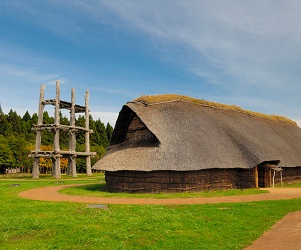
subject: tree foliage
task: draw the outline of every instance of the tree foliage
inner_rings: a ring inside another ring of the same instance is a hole
[[[34,150],[36,134],[32,129],[33,125],[37,124],[38,118],[37,114],[30,115],[28,111],[21,117],[16,112],[11,109],[8,114],[4,113],[0,104],[0,173],[5,173],[5,169],[10,168],[20,168],[22,172],[30,172],[33,164],[33,159],[28,157],[31,150]],[[109,144],[113,129],[109,122],[106,126],[99,120],[94,120],[91,115],[89,118],[90,127],[94,132],[90,136],[91,151],[98,153],[92,161],[92,165],[103,156]],[[47,151],[52,151],[53,147],[53,140],[54,136],[52,131],[43,130],[42,135],[42,144],[41,149]],[[76,151],[85,151],[85,133],[76,133]],[[43,173],[50,173],[52,166],[52,159],[42,158],[40,160],[40,166]],[[61,131],[60,136],[60,147],[65,150],[68,150],[69,144],[69,133]],[[53,124],[55,119],[44,110],[43,119],[43,124]],[[79,172],[85,172],[85,158],[81,159],[77,158],[77,167]],[[85,127],[85,117],[80,115],[75,119],[76,126]],[[60,113],[60,124],[65,125],[69,125],[69,119]],[[68,159],[62,158],[61,161],[61,167],[63,171],[66,170],[68,163]]]

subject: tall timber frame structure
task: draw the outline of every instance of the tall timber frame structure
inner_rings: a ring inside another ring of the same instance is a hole
[[[68,158],[68,165],[67,174],[76,177],[76,157],[86,157],[86,173],[88,176],[92,174],[91,165],[91,157],[95,156],[96,152],[90,152],[90,134],[94,132],[89,129],[89,92],[87,89],[85,96],[85,106],[75,105],[75,89],[72,87],[71,94],[71,102],[68,102],[60,100],[60,82],[56,80],[56,99],[44,100],[45,85],[41,85],[40,94],[38,116],[38,124],[33,126],[33,130],[36,131],[36,140],[35,149],[29,156],[34,158],[32,177],[35,178],[39,178],[39,166],[40,158],[51,158],[53,164],[52,175],[57,178],[61,178],[60,158]],[[41,150],[42,131],[47,130],[52,131],[54,135],[53,146],[53,151],[45,151]],[[54,124],[43,124],[43,114],[45,105],[53,105],[55,109],[54,116]],[[69,151],[62,151],[60,148],[60,131],[69,132]],[[76,133],[85,133],[85,152],[76,152]],[[70,110],[70,126],[60,124],[60,109],[65,109]],[[75,126],[75,113],[85,113],[85,127],[81,127]]]

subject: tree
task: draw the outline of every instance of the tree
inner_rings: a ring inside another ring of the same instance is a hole
[[[37,113],[34,113],[31,118],[31,127],[35,124],[39,123],[38,122],[38,117]]]
[[[76,120],[75,123],[76,126],[81,127],[85,127],[85,117],[80,115],[79,116]],[[77,145],[80,144],[85,144],[85,134],[83,133],[79,133],[76,135]]]
[[[90,134],[90,137],[91,145],[98,145],[99,141],[100,141],[100,137],[98,131],[97,131],[95,123],[91,115],[89,117],[89,121],[90,129],[94,131],[92,132],[94,133]]]
[[[42,133],[42,145],[51,145],[53,144],[53,140],[54,136],[53,137],[53,132],[48,130],[43,130]],[[54,119],[51,117],[49,115],[47,111],[44,111],[43,116],[43,124],[52,124],[54,123]]]
[[[27,122],[31,120],[31,117],[28,111],[27,110],[22,118],[23,121]]]
[[[68,147],[69,143],[69,135],[68,131],[61,131],[60,134],[60,143],[61,147]],[[70,124],[68,119],[65,115],[64,117],[60,111],[60,124],[64,125],[68,125]]]
[[[68,167],[68,158],[61,158],[60,162],[60,166],[63,172],[67,172],[66,171]]]
[[[22,132],[21,129],[21,118],[16,112],[11,109],[10,110],[8,114],[7,119],[8,123],[12,126],[12,130],[14,134],[20,134]]]
[[[111,140],[111,139],[113,132],[113,127],[108,123],[107,122],[106,129],[107,136],[109,143]]]
[[[0,134],[4,135],[6,131],[7,123],[8,123],[7,120],[6,115],[3,113],[2,108],[0,105]]]
[[[34,132],[32,130],[32,119],[28,111],[26,111],[26,112],[22,118],[21,119],[21,129],[23,136],[27,139],[25,140],[30,141],[34,140],[35,136]]]
[[[9,146],[9,142],[7,138],[3,137],[5,136],[0,134],[0,173],[5,173],[5,169],[11,167],[13,162],[13,155],[11,150]]]
[[[43,124],[53,124],[54,122],[54,118],[49,116],[49,115],[47,111],[44,111],[43,114]]]
[[[96,152],[96,154],[95,158],[93,158],[92,157],[91,162],[93,166],[101,157],[103,157],[106,152],[106,149],[101,145],[99,146],[91,146],[91,150],[92,152]]]
[[[13,160],[11,164],[12,167],[30,167],[26,164],[28,164],[32,165],[32,161],[28,161],[28,156],[30,152],[29,144],[23,136],[16,136],[12,135],[8,137],[8,143],[11,153],[13,156]]]
[[[52,164],[52,160],[53,159],[49,158],[40,157],[39,162],[40,169],[42,173],[51,173],[53,162]],[[53,147],[49,145],[42,145],[41,148],[41,150],[46,151],[52,151],[53,149]]]
[[[108,139],[105,125],[99,120],[101,119],[99,119],[95,121],[96,132],[97,131],[99,135],[99,140],[97,144],[100,145],[101,145],[106,148],[109,146],[109,141]]]

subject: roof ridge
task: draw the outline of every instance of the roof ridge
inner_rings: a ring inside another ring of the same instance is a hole
[[[148,101],[147,98],[155,97],[157,96],[142,96],[128,103],[141,103],[146,106],[151,106],[160,104],[176,102],[180,101],[206,107],[214,108],[224,110],[230,110],[246,114],[251,116],[273,121],[280,122],[284,122],[296,125],[298,124],[286,117],[277,115],[269,115],[258,112],[247,110],[245,110],[240,107],[236,105],[231,105],[223,104],[215,102],[208,101],[203,99],[199,99],[186,96],[176,95],[166,95],[166,96],[170,96],[181,97],[177,99],[168,99],[164,101],[159,101],[157,102],[152,100]],[[160,96],[164,97],[164,94]],[[183,97],[185,98],[180,98]]]

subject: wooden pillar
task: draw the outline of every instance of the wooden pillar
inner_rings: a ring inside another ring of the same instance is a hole
[[[86,90],[85,99],[85,105],[86,109],[85,112],[86,124],[85,122],[86,127],[85,140],[86,153],[90,153],[90,137],[89,118],[89,90]],[[86,160],[86,173],[88,176],[92,175],[91,164],[91,155],[87,155]]]
[[[54,150],[54,158],[55,156],[54,163],[54,172],[53,170],[54,175],[56,178],[60,178],[61,177],[60,160],[60,155],[59,157],[60,151],[59,139],[60,131],[60,82],[58,81],[56,81],[56,92],[55,107],[54,128],[54,146],[53,144]]]
[[[256,166],[255,169],[255,174],[254,172],[255,176],[255,188],[259,188],[258,177],[258,166]]]
[[[44,101],[45,85],[41,85],[40,90],[39,108],[38,113],[38,124],[36,125],[42,125],[43,123],[43,119]],[[32,178],[39,178],[39,157],[34,157],[34,160],[32,174]],[[42,132],[43,131],[38,128],[37,130],[36,139],[35,150],[35,154],[38,154],[38,150],[39,152],[41,148],[41,142]]]
[[[76,89],[72,88],[71,93],[71,99],[70,118],[70,126],[72,127],[69,132],[69,151],[73,153],[72,155],[69,156],[68,161],[68,170],[67,174],[72,176],[75,177],[77,176],[76,171],[76,160],[75,162],[76,157],[74,154],[75,154],[76,146],[76,136],[74,126],[75,128],[75,90]]]
[[[76,168],[76,155],[74,154],[70,155],[69,154],[68,161],[68,175],[71,175],[73,177],[77,177]]]

